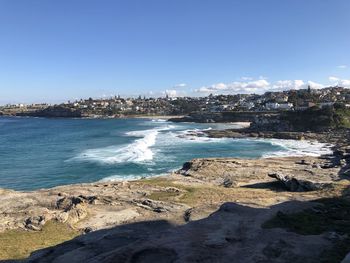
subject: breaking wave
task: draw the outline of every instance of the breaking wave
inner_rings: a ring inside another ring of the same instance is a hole
[[[148,130],[136,131],[127,132],[126,135],[131,136],[138,137],[142,137],[125,146],[111,146],[103,148],[91,149],[85,151],[75,158],[80,160],[93,161],[109,164],[121,163],[130,162],[139,163],[153,161],[154,153],[151,148],[156,143],[156,139],[160,131],[169,129],[169,126],[164,128],[157,128]]]
[[[304,156],[312,156],[317,157],[322,155],[331,154],[333,149],[331,149],[332,145],[315,141],[302,140],[300,141],[293,140],[275,139],[256,139],[260,141],[268,142],[272,145],[278,146],[282,148],[282,150],[264,154],[263,158],[273,157]]]

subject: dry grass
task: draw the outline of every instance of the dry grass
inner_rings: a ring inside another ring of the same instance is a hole
[[[10,230],[0,233],[0,260],[13,259],[23,259],[29,256],[31,252],[44,248],[56,245],[65,241],[72,239],[81,233],[77,231],[64,224],[50,221],[45,224],[45,225],[41,231]]]
[[[343,181],[335,183],[331,189],[326,189],[321,191],[303,192],[289,192],[284,190],[282,191],[271,188],[264,188],[240,187],[226,188],[209,184],[205,185],[196,185],[190,186],[187,184],[183,184],[162,178],[155,178],[139,181],[138,183],[159,187],[159,189],[151,193],[148,197],[151,199],[161,201],[172,201],[186,204],[190,206],[197,206],[204,203],[209,204],[218,204],[228,202],[236,202],[256,206],[268,206],[290,200],[312,200],[324,197],[333,197],[340,196],[349,185],[349,182]],[[166,187],[175,187],[181,190],[181,192],[170,192],[166,191]]]
[[[268,189],[238,188],[227,188],[211,185],[199,185],[191,186],[182,184],[161,178],[154,178],[154,179],[139,181],[139,183],[155,186],[159,186],[160,189],[152,192],[147,198],[160,201],[172,201],[182,203],[191,206],[196,206],[204,204],[215,204],[227,202],[250,202],[253,200],[258,203],[276,203],[276,198],[280,197],[282,193],[277,193]],[[182,192],[169,192],[164,189],[167,187],[174,187],[180,189]]]

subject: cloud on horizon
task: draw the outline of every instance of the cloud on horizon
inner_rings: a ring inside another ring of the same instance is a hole
[[[276,81],[272,83],[268,82],[265,78],[253,81],[238,81],[230,83],[220,83],[214,84],[210,86],[204,86],[199,88],[194,92],[207,94],[212,93],[216,94],[217,93],[229,94],[250,93],[256,93],[260,94],[269,91],[280,91],[294,89],[298,90],[299,89],[304,89],[309,86],[314,89],[318,89],[326,87],[324,85],[316,82],[310,81],[306,82],[302,80],[282,80]]]
[[[163,96],[167,95],[170,97],[182,97],[188,95],[188,91],[191,95],[192,92],[203,95],[207,95],[211,93],[216,94],[252,94],[250,93],[262,94],[269,91],[273,92],[289,90],[294,89],[294,90],[305,89],[309,86],[313,89],[320,89],[331,86],[339,86],[347,88],[350,88],[350,79],[343,79],[333,76],[328,77],[329,83],[325,84],[318,83],[310,80],[306,81],[298,79],[296,80],[281,80],[270,82],[264,77],[260,77],[255,80],[249,77],[243,77],[239,79],[242,81],[237,81],[229,83],[223,83],[223,82],[210,85],[211,86],[203,86],[197,89],[192,90],[188,90],[188,85],[183,83],[175,85],[171,89],[167,89],[161,93]]]
[[[175,89],[168,89],[163,92],[162,93],[163,96],[167,96],[166,95],[170,97],[180,97],[185,96],[185,92],[183,91],[179,91]]]
[[[176,89],[179,88],[183,88],[187,87],[187,84],[185,83],[181,83],[176,85],[172,88]]]
[[[340,87],[350,88],[350,79],[341,79],[337,77],[331,76],[330,78],[329,76],[329,81],[333,83],[333,85],[342,86]]]

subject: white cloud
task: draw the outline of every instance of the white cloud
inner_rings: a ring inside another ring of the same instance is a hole
[[[329,79],[330,82],[336,82],[340,79],[339,78],[332,76],[330,76]]]
[[[217,92],[226,93],[254,93],[259,92],[262,90],[264,90],[270,85],[269,82],[264,79],[258,79],[260,80],[245,82],[235,82],[227,84],[223,83],[220,83],[214,84],[210,86],[204,86],[194,91],[201,93],[219,93]]]
[[[350,80],[341,80],[340,82],[340,86],[347,87],[345,88],[350,88]]]
[[[296,89],[300,89],[305,87],[306,85],[304,81],[302,80],[278,80],[280,81],[276,81],[274,85],[271,86],[271,90],[281,91],[283,90]]]
[[[188,86],[187,85],[186,83],[181,83],[176,85],[175,84],[174,89],[180,88],[184,88]]]
[[[177,97],[184,96],[184,93],[182,92],[180,92],[174,89],[168,89],[164,91],[163,94],[164,95],[168,95],[170,97]]]
[[[342,69],[346,69],[347,67],[347,65],[340,65],[338,66],[337,67],[337,68]]]
[[[330,78],[329,76],[329,81],[332,82],[332,85],[335,85],[346,88],[350,88],[350,79],[342,79],[332,76]]]
[[[259,76],[259,79],[263,79],[267,80],[269,78],[264,76],[260,75],[262,76]]]
[[[244,82],[235,82],[226,84],[224,83],[220,83],[214,84],[210,86],[204,86],[200,88],[195,90],[196,92],[201,93],[227,94],[252,93],[263,93],[267,91],[280,91],[294,89],[298,90],[299,89],[305,89],[309,86],[314,89],[318,89],[326,87],[322,84],[311,81],[304,82],[303,80],[280,80],[273,83],[268,82],[266,79],[259,79],[259,80]]]
[[[307,84],[309,86],[313,89],[321,89],[325,87],[325,85],[311,81],[308,81]]]

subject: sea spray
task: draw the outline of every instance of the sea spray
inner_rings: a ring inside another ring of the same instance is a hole
[[[150,161],[154,158],[154,153],[151,148],[156,143],[156,139],[160,131],[169,129],[169,127],[162,128],[156,128],[148,130],[136,131],[131,131],[126,133],[126,135],[136,137],[142,137],[125,146],[111,146],[103,148],[91,149],[85,151],[75,158],[80,160],[93,161],[107,164],[124,163],[130,162],[139,163]]]

